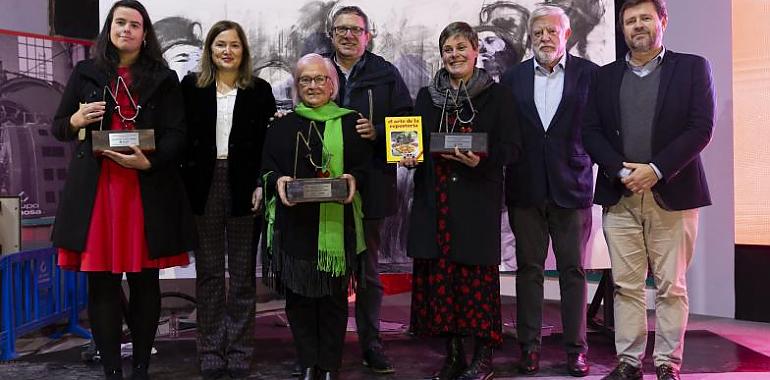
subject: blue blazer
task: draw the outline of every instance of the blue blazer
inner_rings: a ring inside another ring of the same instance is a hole
[[[694,55],[677,53],[667,49],[661,64],[661,78],[653,122],[652,141],[652,163],[662,172],[662,178],[652,189],[656,200],[662,208],[670,210],[684,210],[710,205],[711,201],[700,154],[711,139],[714,125],[715,97],[710,65],[705,58]],[[619,60],[600,68],[597,72],[591,91],[583,128],[583,141],[585,148],[600,168],[596,184],[594,202],[601,205],[615,205],[626,190],[617,175],[624,162],[619,99],[622,79],[627,67],[625,60]]]
[[[522,137],[522,154],[519,161],[506,167],[506,202],[509,207],[529,207],[541,205],[548,199],[563,208],[586,208],[591,206],[593,177],[591,160],[583,147],[581,133],[581,124],[588,96],[591,80],[598,66],[587,60],[570,55],[566,59],[563,95],[554,117],[546,132],[539,116],[534,99],[534,63],[532,58],[507,70],[500,82],[512,90]]]

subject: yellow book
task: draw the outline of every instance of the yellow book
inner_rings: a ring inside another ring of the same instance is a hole
[[[405,116],[401,117],[385,117],[385,124],[386,143],[387,157],[387,162],[392,163],[397,163],[404,157],[416,157],[419,163],[423,161],[422,121],[421,116]]]

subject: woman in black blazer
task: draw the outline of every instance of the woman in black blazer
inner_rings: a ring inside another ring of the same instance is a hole
[[[228,374],[235,378],[248,376],[254,341],[254,320],[256,292],[254,236],[256,217],[262,195],[259,174],[262,147],[268,121],[276,109],[270,85],[263,80],[253,76],[248,43],[240,25],[230,21],[220,21],[213,25],[207,36],[201,61],[201,71],[184,77],[182,84],[188,127],[188,153],[184,168],[185,181],[201,239],[201,247],[196,252],[196,291],[198,303],[198,351],[201,373],[204,378],[217,378]],[[229,289],[225,295],[225,255],[228,255]]]

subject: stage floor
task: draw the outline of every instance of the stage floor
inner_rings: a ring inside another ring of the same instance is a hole
[[[770,379],[770,324],[756,323],[692,315],[686,339],[683,378],[716,380],[727,379]],[[377,379],[419,379],[440,365],[443,343],[436,339],[421,339],[410,336],[405,330],[409,319],[409,293],[384,297],[382,319],[388,331],[383,334],[386,350],[397,370],[395,375],[376,376],[360,365],[360,354],[355,333],[348,333],[341,378],[348,380]],[[54,379],[61,380],[102,378],[99,365],[84,363],[81,359],[83,340],[73,336],[55,342],[42,338],[27,337],[19,341],[19,350],[36,351],[14,361],[0,364],[0,379]],[[291,379],[290,372],[294,362],[294,350],[290,333],[280,312],[261,309],[257,321],[257,348],[254,358],[254,371],[250,378],[268,380]],[[152,357],[151,374],[155,379],[171,379],[190,380],[199,378],[196,366],[194,332],[186,331],[176,340],[158,339],[156,346],[158,353]],[[537,379],[569,379],[563,366],[565,356],[561,347],[558,303],[548,302],[545,307],[544,324],[553,327],[544,331],[541,366]],[[507,334],[502,348],[496,352],[494,362],[498,379],[522,377],[514,370],[519,353],[512,322],[516,298],[504,297],[503,310]],[[591,375],[585,379],[599,379],[614,367],[614,348],[611,337],[597,331],[590,331],[589,336],[589,361],[592,366]],[[649,354],[645,364],[645,379],[655,379]],[[651,339],[647,351],[652,349]]]

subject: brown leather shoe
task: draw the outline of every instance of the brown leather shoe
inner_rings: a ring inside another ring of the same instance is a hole
[[[602,380],[643,380],[643,374],[641,368],[635,367],[627,363],[621,361],[610,374],[602,378]]]
[[[539,352],[531,351],[533,352],[526,351],[522,351],[521,358],[518,367],[518,371],[523,374],[530,375],[536,374],[539,370],[539,358],[540,360]]]
[[[574,377],[583,377],[589,374],[590,367],[587,361],[585,353],[575,353],[573,354],[567,354],[567,370],[570,375]]]
[[[656,375],[658,380],[680,380],[680,374],[678,370],[667,364],[664,364],[656,367]]]

